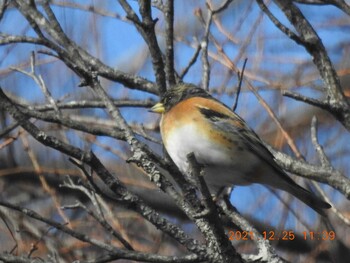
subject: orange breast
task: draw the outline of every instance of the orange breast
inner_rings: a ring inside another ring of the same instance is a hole
[[[234,184],[243,185],[251,183],[250,178],[245,176],[250,174],[261,162],[260,158],[250,151],[244,150],[244,145],[234,128],[230,129],[230,125],[242,127],[245,124],[232,111],[217,101],[203,98],[194,97],[180,102],[169,111],[162,116],[161,125],[161,131],[163,140],[165,147],[171,158],[183,173],[188,172],[188,168],[187,153],[194,153],[199,163],[205,165],[205,178],[211,188],[215,187]],[[204,108],[219,112],[217,120],[208,118],[200,112],[199,108]],[[220,125],[221,120],[224,125]],[[222,116],[222,114],[226,115],[229,117]]]
[[[176,128],[179,128],[190,123],[198,125],[198,131],[202,136],[209,137],[213,140],[220,144],[229,145],[232,143],[232,139],[226,134],[221,133],[216,130],[214,130],[210,122],[200,113],[199,108],[206,108],[218,111],[228,116],[235,115],[232,111],[217,101],[199,97],[194,97],[183,101],[174,106],[172,109],[162,116],[161,123],[160,122],[162,138],[166,148],[167,146],[168,137],[172,134],[170,133],[176,132]],[[193,138],[194,140],[197,138]]]

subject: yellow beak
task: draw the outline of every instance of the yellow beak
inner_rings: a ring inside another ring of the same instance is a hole
[[[159,102],[153,106],[150,110],[151,112],[158,113],[160,114],[165,112],[165,109],[163,103]]]

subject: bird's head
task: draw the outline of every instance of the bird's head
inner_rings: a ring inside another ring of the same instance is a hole
[[[160,114],[164,113],[168,111],[174,106],[180,102],[186,99],[193,97],[201,97],[208,98],[212,96],[208,93],[208,92],[203,89],[191,84],[190,84],[181,83],[174,86],[167,90],[161,98],[162,99],[149,110],[152,112],[158,113]]]

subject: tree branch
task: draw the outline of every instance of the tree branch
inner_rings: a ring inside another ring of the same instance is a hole
[[[165,63],[165,71],[169,85],[172,86],[175,84],[175,76],[174,71],[175,73],[174,64],[174,0],[167,0],[165,6],[164,4],[165,26],[165,40],[166,44]]]
[[[328,103],[331,109],[330,113],[344,125],[350,131],[350,107],[345,97],[341,87],[339,79],[330,59],[325,48],[316,32],[297,6],[293,4],[292,0],[276,0],[275,2],[286,16],[290,22],[295,28],[299,35],[301,42],[296,42],[302,45],[309,53],[312,56],[314,64],[316,65],[326,87],[326,91],[328,98]]]
[[[285,170],[289,172],[318,182],[327,184],[341,192],[347,199],[350,199],[350,179],[341,174],[340,172],[332,168],[325,168],[318,165],[313,165],[301,160],[297,160],[284,153],[275,150],[271,147],[265,144],[273,154],[278,164]]]
[[[116,81],[132,89],[137,89],[155,94],[160,93],[153,83],[141,77],[128,74],[112,68],[104,64],[98,59],[89,54],[89,53],[80,47],[67,37],[62,37],[62,31],[57,32],[56,30],[48,20],[34,7],[21,0],[16,0],[15,2],[19,10],[31,24],[35,24],[35,26],[41,30],[44,30],[53,40],[49,40],[42,35],[38,34],[40,40],[44,45],[58,53],[59,57],[64,63],[81,77],[85,78],[92,70],[98,75],[102,76],[110,80]],[[58,43],[56,45],[53,41]]]
[[[200,211],[193,219],[196,224],[205,237],[208,246],[209,254],[213,254],[214,256],[213,262],[242,262],[241,256],[238,254],[231,244],[224,232],[223,226],[221,225],[216,206],[211,198],[209,190],[204,180],[203,171],[196,159],[194,154],[192,152],[186,156],[190,165],[189,173],[193,177],[195,182],[197,182],[198,187],[203,195],[204,206],[204,210]]]
[[[119,0],[119,2],[127,14],[127,18],[131,20],[134,24],[137,30],[138,30],[145,41],[150,51],[151,55],[152,63],[156,78],[157,87],[160,94],[164,93],[166,89],[166,80],[164,68],[164,64],[161,51],[156,37],[155,31],[155,27],[157,20],[152,18],[150,0],[139,1],[139,10],[143,21],[140,20],[127,1],[123,0]]]
[[[37,128],[34,124],[30,123],[27,117],[19,111],[19,110],[7,97],[3,92],[0,88],[0,109],[4,110],[10,113],[14,119],[16,119],[26,131],[32,135],[36,140],[45,145],[61,152],[69,156],[82,161],[92,168],[99,176],[106,185],[124,202],[131,208],[164,232],[168,234],[186,247],[190,251],[200,256],[206,256],[206,249],[200,245],[197,241],[190,238],[179,228],[160,216],[157,212],[147,205],[137,196],[128,191],[125,186],[121,184],[119,180],[110,174],[108,170],[104,167],[98,158],[91,152],[84,152],[78,148],[65,143],[52,136],[46,134]],[[143,166],[147,167],[147,172],[152,173],[158,172],[154,166],[149,169],[150,161],[144,162]],[[159,174],[158,182],[161,182],[161,175]],[[139,148],[138,151],[142,151]]]

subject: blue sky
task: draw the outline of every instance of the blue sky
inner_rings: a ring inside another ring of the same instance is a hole
[[[80,45],[87,48],[90,52],[112,67],[145,77],[150,80],[154,80],[154,75],[144,42],[132,24],[112,17],[105,17],[80,10],[55,6],[53,9],[65,32]],[[247,70],[272,81],[279,80],[280,76],[295,72],[298,68],[296,61],[311,61],[310,55],[300,46],[296,44],[275,28],[268,18],[264,17],[259,24],[242,59],[236,65],[242,67],[244,57],[248,58]],[[339,67],[344,64],[344,50],[341,46],[348,44],[350,39],[350,22],[338,9],[327,6],[305,6],[299,5],[306,16],[316,28],[334,63]],[[37,52],[45,48],[27,45],[0,46],[0,84],[8,92],[23,97],[32,103],[44,103],[45,99],[42,93],[32,80],[20,73],[5,72],[7,68],[29,61],[31,51]],[[194,14],[194,9],[201,7],[205,15],[204,1],[176,1],[175,18],[178,41],[175,48],[176,69],[180,71],[188,62],[195,50],[185,42],[193,42],[194,37],[200,41],[204,31]],[[86,88],[78,88],[79,79],[59,61],[52,62],[50,57],[38,53],[37,61],[45,63],[37,67],[37,72],[42,75],[55,99],[72,100],[80,98],[89,98]],[[234,190],[232,200],[240,211],[248,213],[253,207],[257,211],[256,216],[263,219],[268,212],[279,208],[280,204],[268,191],[260,186],[238,187]],[[260,10],[254,3],[247,17],[242,20],[243,12],[249,9],[246,1],[234,1],[232,8],[222,14],[222,25],[229,31],[237,27],[238,21],[243,21],[238,32],[234,32],[237,39],[242,41],[247,38],[247,33],[259,15]],[[267,121],[273,123],[265,111],[258,103],[255,97],[243,87],[237,112],[242,115],[253,128],[258,128]],[[252,81],[257,88],[264,88],[259,92],[269,104],[278,106],[276,110],[279,117],[291,118],[296,109],[307,108],[304,104],[280,96],[280,103],[274,99],[281,93],[278,89],[271,89],[259,81]],[[0,23],[1,32],[21,35],[36,36],[20,14],[16,10],[12,10]],[[126,89],[120,84],[104,80],[102,82],[112,97],[119,98],[127,96],[131,98],[157,98],[153,95]],[[133,121],[141,123],[157,121],[157,117],[141,109],[123,109],[122,113],[129,122]],[[116,1],[74,1],[81,4],[91,3],[101,10],[124,17],[125,14]],[[211,25],[213,34],[218,40],[223,41],[223,46],[228,55],[233,59],[242,45],[226,41],[215,25]],[[210,87],[216,88],[223,84],[224,68],[219,62],[212,61],[212,73]],[[345,152],[349,150],[348,142],[349,136],[343,132],[340,138],[326,149],[327,153],[337,152],[342,147]],[[200,58],[185,78],[185,81],[200,84],[202,74]],[[332,129],[325,127],[320,130],[320,142],[326,144],[329,139],[338,135],[343,128],[339,125]],[[295,87],[299,93],[318,98],[323,93],[315,91],[313,86],[303,85]],[[153,9],[154,14],[160,18],[157,27],[158,39],[163,49],[163,21],[158,10]],[[347,170],[346,155],[333,160],[336,167]],[[271,10],[285,25],[291,26],[275,6],[271,5]],[[94,115],[101,118],[110,118],[100,110],[82,111],[88,115]],[[228,82],[228,87],[232,89],[237,85],[237,76],[232,76]],[[233,96],[221,96],[221,101],[232,106]],[[116,158],[109,153],[104,152],[97,147],[93,147],[105,158]],[[346,23],[340,26],[328,23],[343,17]],[[146,53],[145,63],[136,68],[134,59],[142,59]],[[118,147],[116,142],[104,137],[100,142],[109,143]],[[304,72],[317,72],[311,62]],[[267,201],[257,208],[255,204],[267,195]],[[313,212],[306,208],[311,223],[315,218]],[[287,226],[295,226],[294,218],[290,216]],[[79,139],[70,134],[73,143],[80,145]],[[307,150],[305,156],[313,156],[312,150]],[[216,52],[215,48],[211,43],[208,50]],[[130,1],[133,7],[137,6],[137,1]],[[305,141],[299,140],[297,145],[302,145]],[[29,71],[28,67],[21,68]],[[278,223],[278,218],[273,222]]]

